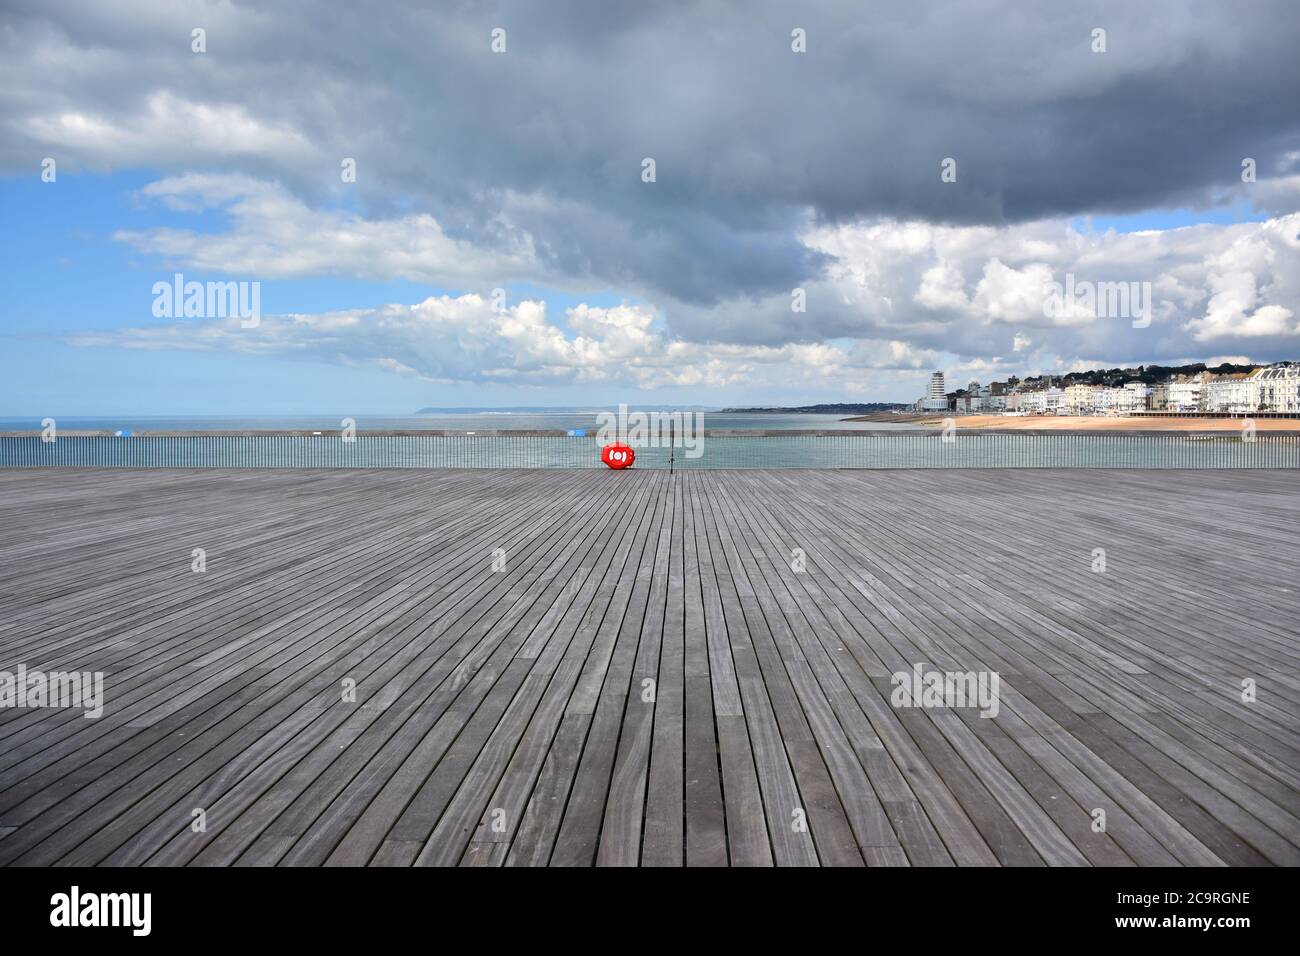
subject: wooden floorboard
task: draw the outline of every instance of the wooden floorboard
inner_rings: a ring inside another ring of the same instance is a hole
[[[75,707],[0,707],[0,864],[589,866],[1300,865],[1300,475],[1292,471],[534,471],[86,470],[0,471],[0,672],[101,671],[104,714],[91,720]],[[917,666],[998,678],[996,717],[959,701],[900,701],[891,675]],[[206,571],[192,570],[193,549],[205,550]]]

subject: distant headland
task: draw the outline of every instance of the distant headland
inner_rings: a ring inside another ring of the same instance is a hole
[[[616,404],[608,405],[593,404],[581,406],[508,406],[486,407],[425,407],[415,411],[414,415],[509,414],[514,415],[563,415],[594,414],[616,408]],[[636,409],[644,411],[713,411],[714,407],[697,405],[645,405],[637,404]]]
[[[911,408],[908,404],[875,402],[873,403],[841,403],[823,404],[789,407],[752,407],[722,408],[719,413],[728,414],[812,414],[863,415]]]

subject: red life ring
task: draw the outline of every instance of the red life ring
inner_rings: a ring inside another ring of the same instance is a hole
[[[630,467],[635,461],[635,452],[630,446],[621,442],[616,442],[603,448],[601,454],[601,461],[612,469],[624,469]]]

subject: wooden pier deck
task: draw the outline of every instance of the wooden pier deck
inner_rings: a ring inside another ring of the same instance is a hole
[[[103,671],[105,706],[98,720],[71,709],[0,709],[0,864],[304,865],[1205,865],[1300,864],[1300,474],[1276,471],[744,471],[740,472],[132,471],[0,471],[0,671]],[[890,675],[918,664],[944,671],[998,673],[1000,711],[892,705]],[[207,570],[191,570],[201,547]]]

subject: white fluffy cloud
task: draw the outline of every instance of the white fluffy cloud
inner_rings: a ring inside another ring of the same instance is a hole
[[[1002,342],[1032,311],[1022,286],[1062,253],[1064,226],[1045,217],[1210,207],[1245,201],[1271,216],[1293,213],[1300,132],[1292,102],[1300,73],[1294,0],[1255,0],[1249,17],[1222,3],[1186,17],[1181,0],[1079,4],[948,3],[940,16],[916,16],[913,2],[874,3],[868,28],[853,2],[815,3],[807,10],[808,56],[789,53],[789,3],[638,5],[495,3],[490,24],[472,4],[348,3],[134,2],[6,0],[0,37],[0,174],[31,177],[49,156],[66,176],[84,170],[232,173],[283,184],[284,222],[242,219],[209,251],[184,232],[132,235],[142,249],[276,275],[321,268],[452,281],[507,269],[557,288],[609,289],[656,304],[687,339],[770,344],[854,337],[876,324],[914,324],[928,347],[941,347],[947,315],[996,314]],[[865,286],[853,294],[826,284],[818,312],[791,323],[788,310],[761,314],[764,299],[821,282],[828,263],[799,238],[808,223],[884,223]],[[1204,319],[1209,285],[1150,264],[1167,279],[1178,320]],[[1089,33],[1103,19],[1113,43],[1104,58],[1089,53]],[[944,155],[960,158],[961,180],[940,186],[935,165]],[[1280,313],[1243,313],[1245,330],[1279,328]],[[1256,273],[1260,307],[1292,308]],[[509,54],[491,53],[489,30],[509,25]],[[341,158],[358,159],[358,181],[339,191]],[[651,154],[659,165],[653,189],[640,181],[640,163]],[[922,270],[899,278],[878,267],[893,260]],[[1243,190],[1240,162],[1250,156],[1259,180]],[[207,53],[192,52],[191,29],[206,29]],[[356,216],[328,210],[329,200],[345,199]],[[1199,334],[1233,337],[1212,323]],[[296,227],[311,217],[321,237]]]
[[[1187,356],[1207,342],[1265,360],[1300,356],[1300,213],[1291,212],[1265,221],[1202,225],[1125,233],[1080,229],[1066,221],[1046,220],[999,228],[946,226],[914,222],[853,223],[810,230],[803,239],[810,247],[833,258],[820,288],[809,292],[809,301],[845,305],[812,313],[811,324],[823,323],[834,334],[893,338],[967,359],[995,359],[1017,353],[1053,364],[1104,354],[1124,362],[1159,362]],[[1053,283],[1064,284],[1069,274],[1079,283],[1151,283],[1152,323],[1146,329],[1081,308],[1044,310],[1044,302]],[[1291,209],[1300,204],[1300,178],[1289,179]]]
[[[527,300],[498,310],[489,297],[471,295],[431,297],[414,305],[390,305],[370,310],[264,316],[255,328],[244,328],[238,318],[198,319],[69,336],[70,344],[152,350],[221,351],[293,357],[351,365],[370,365],[440,383],[502,383],[526,385],[613,383],[645,388],[672,386],[715,387],[766,382],[777,385],[834,383],[850,391],[861,391],[869,372],[911,372],[932,365],[937,357],[898,341],[859,341],[849,350],[826,344],[788,344],[778,347],[723,344],[704,346],[675,338],[656,326],[655,315],[645,307],[627,304],[606,308],[582,304],[567,310],[562,324],[550,321],[544,301]]]
[[[713,306],[689,305],[666,297],[606,309],[581,304],[553,323],[541,302],[522,302],[499,314],[480,295],[432,298],[413,306],[391,305],[364,311],[269,317],[255,335],[221,322],[144,326],[73,338],[77,344],[262,352],[366,363],[443,382],[516,382],[521,384],[623,382],[641,386],[811,383],[856,391],[869,371],[914,375],[937,366],[960,378],[1070,369],[1099,364],[1172,363],[1203,358],[1210,350],[1267,361],[1300,356],[1300,212],[1263,221],[1122,233],[1098,232],[1055,219],[998,228],[884,220],[808,228],[801,240],[827,263],[820,278],[807,286],[807,312],[793,312],[789,295],[725,299]],[[177,267],[251,280],[334,275],[372,279],[402,278],[450,288],[489,288],[522,280],[564,289],[566,278],[539,264],[531,237],[502,220],[491,248],[451,238],[427,213],[373,219],[337,209],[313,209],[276,184],[244,176],[191,174],[155,181],[142,194],[184,215],[218,212],[225,228],[120,230],[114,238]],[[1146,329],[1078,307],[1045,312],[1044,299],[1069,273],[1077,281],[1150,283],[1152,322]],[[1300,179],[1291,179],[1291,197],[1300,196]]]
[[[179,213],[221,212],[229,219],[229,229],[217,232],[170,228],[117,231],[113,237],[141,251],[190,268],[256,279],[333,275],[371,279],[406,279],[446,285],[533,278],[538,274],[532,238],[499,222],[499,243],[492,249],[449,238],[434,217],[422,213],[387,219],[367,219],[347,211],[312,208],[276,184],[236,175],[189,174],[157,181],[142,189],[144,198],[161,201]]]

